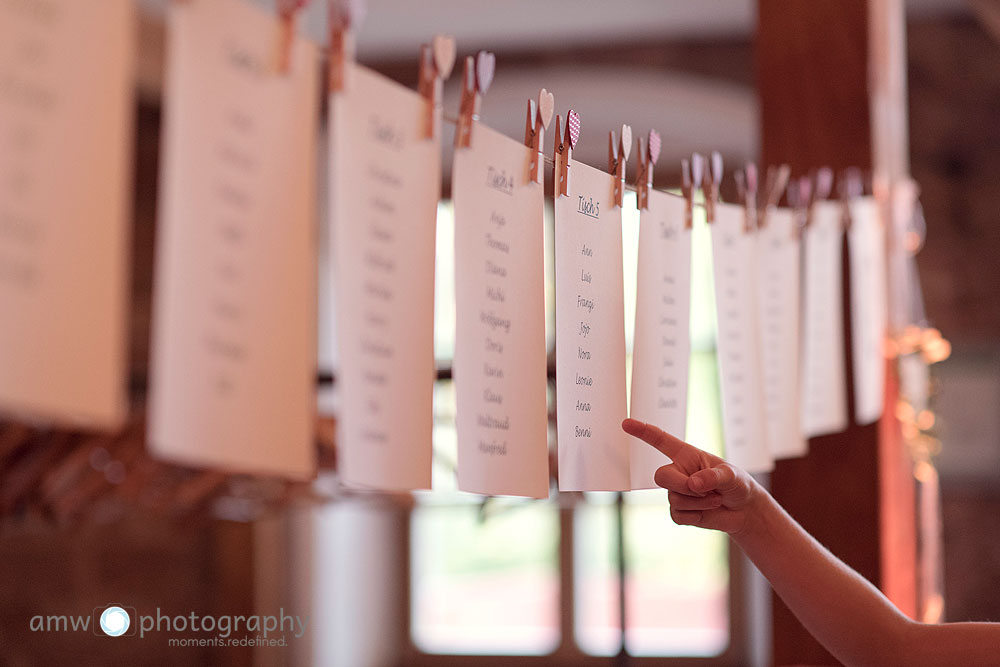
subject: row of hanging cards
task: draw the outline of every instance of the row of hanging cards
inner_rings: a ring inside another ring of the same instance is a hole
[[[317,47],[299,38],[292,43],[286,72],[279,70],[274,57],[279,28],[275,16],[239,0],[214,0],[210,2],[171,3],[169,9],[161,183],[155,281],[150,388],[149,445],[158,456],[188,464],[303,478],[315,473],[316,274],[315,165],[319,72]]]
[[[330,94],[330,172],[331,256],[334,261],[334,310],[337,342],[336,388],[338,396],[338,470],[344,482],[354,487],[399,490],[431,488],[431,444],[435,366],[433,347],[434,278],[436,216],[441,186],[441,133],[428,133],[428,99],[368,69],[349,62],[344,64],[343,89]],[[439,116],[440,108],[429,112]]]
[[[133,107],[132,72],[136,27],[132,0],[109,0],[97,3],[55,0],[47,2],[0,2],[0,314],[0,411],[39,419],[111,429],[120,426],[126,414],[127,332],[130,182]]]
[[[543,498],[549,495],[547,390],[544,287],[544,186],[529,177],[529,162],[538,155],[532,148],[502,135],[480,123],[473,122],[469,146],[455,149],[452,190],[455,214],[456,342],[453,370],[456,387],[458,455],[458,485],[461,490],[493,495],[506,494]]]

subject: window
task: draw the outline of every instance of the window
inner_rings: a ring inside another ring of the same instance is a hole
[[[554,490],[547,501],[487,498],[457,492],[454,473],[457,447],[454,425],[454,390],[450,380],[440,380],[435,393],[434,491],[418,493],[410,525],[410,633],[417,651],[434,656],[546,655],[557,651],[577,658],[617,655],[624,648],[630,655],[656,657],[719,656],[729,649],[731,635],[729,545],[724,535],[676,525],[670,521],[665,491],[560,494]],[[692,337],[687,438],[710,451],[721,451],[721,423],[714,344],[715,331],[710,242],[703,215],[693,231]],[[449,202],[441,203],[438,219],[436,333],[435,350],[440,366],[448,368],[454,347],[454,220]],[[638,242],[638,217],[632,192],[624,218],[626,339],[630,365],[635,303],[635,266]],[[547,336],[550,352],[554,349],[554,278],[552,264],[552,209],[546,215],[546,280]],[[625,632],[622,638],[621,598],[625,600]],[[550,446],[554,446],[554,425],[550,425]],[[619,563],[624,552],[624,577]]]

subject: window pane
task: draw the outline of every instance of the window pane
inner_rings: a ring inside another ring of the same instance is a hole
[[[576,644],[585,652],[594,655],[616,655],[621,647],[616,536],[615,493],[585,493],[586,502],[580,503],[574,511],[574,582],[575,604],[574,615]]]
[[[418,648],[429,653],[485,654],[547,654],[559,644],[558,514],[555,506],[549,502],[497,501],[484,520],[479,517],[479,505],[423,506],[414,511],[412,523],[412,637]]]
[[[454,384],[443,380],[435,386],[435,406],[433,490],[414,493],[417,503],[411,521],[411,633],[416,646],[427,653],[474,654],[547,654],[559,644],[558,510],[554,502],[492,497],[484,506],[482,496],[458,492],[454,475],[457,446],[454,422]]]
[[[712,656],[724,652],[729,644],[728,573],[727,543],[724,534],[674,524],[670,519],[664,491],[638,491],[628,495],[625,513],[626,557],[628,565],[626,596],[626,644],[629,654],[639,656]]]

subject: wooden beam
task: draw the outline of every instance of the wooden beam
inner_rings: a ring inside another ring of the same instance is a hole
[[[905,73],[902,46],[903,9],[901,0],[841,0],[837,2],[759,0],[756,60],[761,107],[763,164],[789,163],[794,174],[804,174],[814,167],[828,166],[837,170],[851,166],[874,171],[891,180],[906,173]],[[860,425],[853,421],[845,432],[812,439],[807,458],[779,462],[771,478],[774,497],[809,531],[839,557],[885,591],[906,614],[915,615],[915,544],[912,473],[892,413],[895,403],[895,388],[889,387],[886,399],[889,417],[880,424]],[[779,599],[775,598],[773,622],[775,664],[836,664],[836,660],[814,640]],[[854,404],[850,341],[849,290],[845,248],[845,356],[848,372],[848,407],[853,416]]]

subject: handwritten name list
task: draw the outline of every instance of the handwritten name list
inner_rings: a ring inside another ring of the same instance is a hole
[[[751,472],[766,472],[774,466],[768,445],[764,419],[762,368],[759,340],[757,302],[756,236],[745,230],[745,212],[742,206],[720,203],[716,208],[716,220],[711,225],[714,281],[718,328],[717,351],[720,370],[726,460]]]
[[[689,322],[690,308],[691,230],[685,228],[685,201],[681,198],[651,189],[648,208],[640,212],[636,313],[631,392],[631,417],[654,424],[681,439],[685,438],[690,342]],[[631,489],[655,488],[653,476],[657,468],[670,462],[669,458],[638,439],[630,439]]]
[[[126,331],[130,145],[133,112],[132,73],[135,27],[132,1],[120,0],[92,3],[68,0],[0,1],[0,372],[0,411],[54,421],[110,428],[120,425],[126,413]]]
[[[456,384],[459,489],[478,493],[548,498],[548,474],[544,284],[544,206],[542,186],[526,178],[530,149],[478,123],[473,130],[472,147],[455,151],[452,193],[455,209],[456,307],[457,331],[453,370]]]
[[[888,324],[886,232],[882,222],[877,201],[872,196],[854,199],[849,206],[851,223],[848,233],[850,264],[850,277],[852,340],[855,393],[856,419],[859,424],[869,424],[879,419],[883,411],[885,371],[885,356],[884,347]]]
[[[802,428],[805,436],[810,437],[842,431],[848,426],[842,299],[842,251],[843,247],[842,206],[839,202],[821,201],[814,204],[811,222],[803,232],[804,276],[803,280],[802,397]]]
[[[621,422],[626,416],[623,258],[621,209],[613,206],[613,176],[579,162],[571,161],[571,195],[555,198],[556,353],[559,490],[629,490],[630,481],[628,436],[621,430]]]
[[[800,241],[793,211],[786,208],[770,210],[757,234],[757,259],[758,317],[761,335],[765,426],[771,454],[777,459],[800,456],[807,454],[807,443],[801,432],[800,407],[799,329],[800,287]]]
[[[294,42],[289,72],[277,73],[272,58],[277,25],[273,15],[237,0],[172,4],[168,11],[168,60],[165,105],[164,163],[157,245],[149,442],[156,455],[188,463],[303,478],[314,474],[315,352],[315,262],[314,176],[318,87],[318,56],[315,47],[301,39]]]
[[[347,66],[344,90],[330,96],[330,200],[335,322],[338,347],[337,388],[340,407],[338,423],[338,468],[345,483],[352,486],[396,491],[431,487],[432,392],[435,375],[433,349],[433,319],[436,210],[440,192],[440,138],[424,137],[426,102],[421,96],[361,66]],[[497,257],[493,267],[503,266]]]

